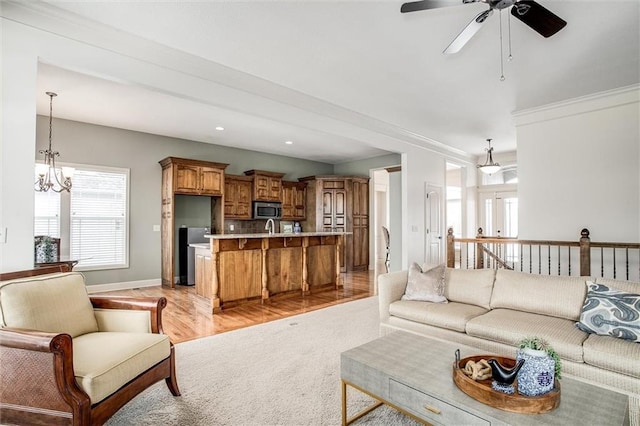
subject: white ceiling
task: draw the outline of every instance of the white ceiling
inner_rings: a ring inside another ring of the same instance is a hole
[[[476,155],[481,155],[490,136],[497,153],[517,149],[512,113],[564,100],[640,83],[640,0],[538,1],[568,22],[566,28],[547,40],[519,21],[511,20],[513,60],[504,64],[505,81],[500,81],[500,14],[494,14],[476,36],[457,55],[442,55],[442,50],[477,13],[488,6],[476,3],[405,14],[399,12],[402,1],[163,1],[116,1],[48,1],[56,6],[126,32],[237,70],[416,135]],[[143,88],[80,74],[44,64],[39,70],[39,90],[61,92],[54,102],[54,116],[105,125],[333,163],[379,155],[386,152],[362,140],[311,129],[286,116],[275,119],[173,96]],[[37,113],[48,116],[48,97],[40,96]],[[503,12],[505,47],[508,28],[507,13]],[[225,126],[225,132],[215,132],[215,126]],[[284,145],[285,139],[294,141],[294,145]]]

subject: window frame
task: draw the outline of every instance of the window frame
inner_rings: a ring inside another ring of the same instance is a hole
[[[116,167],[78,163],[58,163],[57,167],[72,167],[78,170],[94,172],[101,172],[121,174],[125,176],[125,218],[123,222],[125,227],[124,236],[124,262],[120,263],[97,265],[83,265],[81,261],[74,267],[74,271],[97,271],[102,270],[125,269],[129,268],[130,264],[130,232],[131,210],[130,201],[131,193],[130,168]],[[71,196],[73,195],[65,191],[61,193],[59,219],[60,217],[61,257],[65,257],[71,260],[82,260],[80,259],[71,259],[71,248],[72,244],[71,237]],[[75,191],[72,185],[71,192]]]

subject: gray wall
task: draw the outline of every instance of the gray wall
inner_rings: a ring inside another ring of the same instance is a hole
[[[390,154],[381,156],[347,162],[334,165],[333,173],[340,175],[349,175],[370,176],[370,170],[399,165],[401,164],[401,154]]]
[[[58,162],[74,163],[126,168],[130,168],[130,241],[129,268],[85,272],[88,285],[160,279],[160,232],[153,232],[153,225],[160,225],[161,181],[161,167],[157,162],[168,156],[191,158],[230,164],[226,171],[231,174],[239,174],[248,169],[260,169],[287,173],[284,179],[295,180],[299,177],[316,174],[332,174],[334,165],[197,142],[59,119],[53,119],[53,148],[61,153]],[[201,225],[200,218],[188,212],[207,212],[208,198],[187,197],[176,204],[176,224]],[[36,135],[37,142],[36,153],[48,145],[48,117],[38,116]],[[37,162],[42,160],[37,154]]]

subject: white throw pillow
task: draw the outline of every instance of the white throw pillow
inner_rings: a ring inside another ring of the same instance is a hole
[[[440,265],[424,272],[417,263],[414,262],[409,269],[408,276],[408,280],[404,295],[402,296],[402,300],[426,301],[437,303],[448,303],[447,299],[443,296],[444,290],[444,285],[445,265]]]

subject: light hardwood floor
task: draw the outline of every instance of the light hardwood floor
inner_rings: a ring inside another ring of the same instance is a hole
[[[178,286],[174,289],[159,287],[152,287],[103,293],[99,295],[146,296],[163,296],[167,298],[168,303],[162,314],[164,331],[174,343],[178,343],[274,320],[374,295],[374,272],[370,271],[342,273],[343,288],[338,290],[329,288],[314,292],[306,296],[296,293],[291,293],[273,297],[269,302],[263,304],[258,300],[226,309],[213,315],[199,297],[195,295],[194,287]]]

